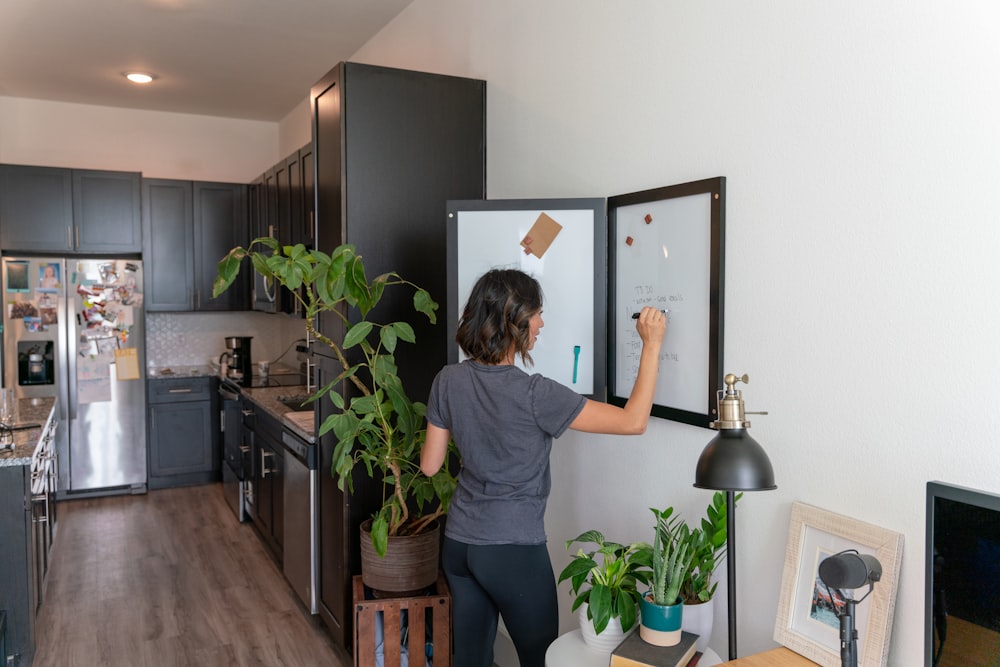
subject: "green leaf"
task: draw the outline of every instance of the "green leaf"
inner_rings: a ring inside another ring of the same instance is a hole
[[[350,327],[346,334],[342,345],[344,349],[350,349],[365,339],[371,331],[373,327],[372,323],[365,321],[361,321]]]
[[[398,335],[394,327],[390,326],[382,328],[380,332],[380,338],[382,346],[390,353],[394,352],[396,347]]]
[[[371,530],[372,543],[376,553],[380,557],[384,557],[387,549],[388,537],[388,523],[380,514],[377,518],[373,519]]]
[[[426,290],[418,289],[414,296],[414,308],[419,312],[424,313],[432,324],[436,323],[436,311],[439,305],[434,301]]]
[[[238,274],[242,261],[246,255],[246,250],[241,247],[235,247],[229,251],[229,253],[218,262],[218,274],[213,283],[213,298],[217,297],[230,287]]]
[[[611,617],[612,608],[611,605],[611,590],[606,586],[597,584],[592,589],[589,600],[589,612],[593,619],[594,629],[598,635],[606,629]]]
[[[415,343],[416,337],[411,325],[405,322],[396,322],[391,325],[392,329],[398,337],[400,339],[408,343]]]

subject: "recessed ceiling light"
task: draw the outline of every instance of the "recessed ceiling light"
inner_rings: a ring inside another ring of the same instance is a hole
[[[139,84],[148,84],[158,77],[154,74],[138,72],[125,72],[124,75],[129,81]]]

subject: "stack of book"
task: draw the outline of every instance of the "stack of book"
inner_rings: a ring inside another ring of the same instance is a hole
[[[653,645],[642,640],[638,632],[634,632],[625,639],[611,652],[610,667],[688,667],[695,655],[698,635],[683,631],[680,642],[673,646],[666,647]]]

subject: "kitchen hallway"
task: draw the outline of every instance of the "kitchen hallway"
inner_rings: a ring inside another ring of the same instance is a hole
[[[224,501],[220,484],[151,491],[143,495],[74,500],[59,503],[57,530],[44,600],[36,622],[36,667],[135,667],[257,665],[296,667],[351,665],[350,655],[334,644],[317,617],[308,616],[249,524],[239,524]]]

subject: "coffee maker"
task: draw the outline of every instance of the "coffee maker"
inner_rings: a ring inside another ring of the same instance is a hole
[[[226,377],[243,386],[250,386],[252,379],[252,365],[250,348],[252,337],[242,337],[232,336],[225,338],[226,353],[229,357],[229,362],[226,372]]]

